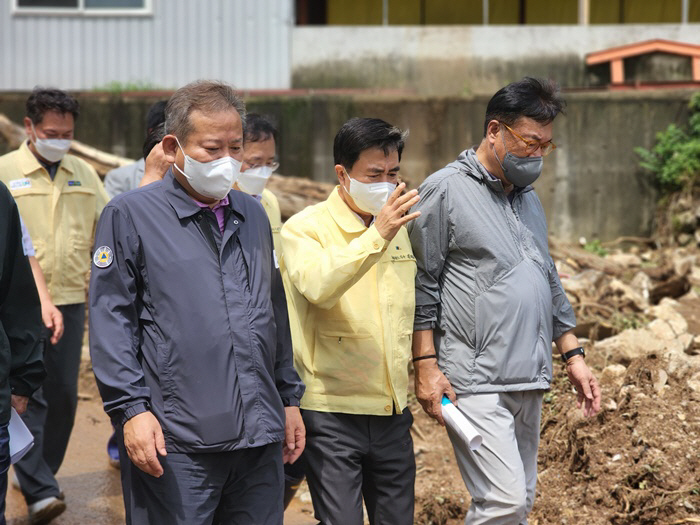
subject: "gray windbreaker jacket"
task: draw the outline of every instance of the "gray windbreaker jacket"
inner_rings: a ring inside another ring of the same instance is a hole
[[[458,394],[549,389],[552,375],[551,342],[575,326],[575,318],[548,250],[547,224],[543,208],[531,186],[516,189],[511,204],[500,181],[492,177],[479,162],[473,149],[462,153],[456,161],[428,177],[419,189],[421,200],[412,211],[421,210],[421,216],[407,225],[417,263],[415,330],[434,329],[439,366]]]

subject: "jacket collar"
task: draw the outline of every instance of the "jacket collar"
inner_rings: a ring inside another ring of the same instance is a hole
[[[29,148],[28,143],[28,139],[22,142],[19,148],[19,160],[18,164],[21,171],[25,176],[41,170],[45,169]],[[59,164],[59,169],[63,169],[71,173],[74,171],[65,163],[61,160]]]
[[[356,233],[365,231],[367,229],[362,221],[349,207],[341,198],[339,192],[339,186],[336,186],[327,199],[327,204],[329,212],[334,220],[342,230],[348,233]]]
[[[476,151],[473,147],[472,149],[463,151],[454,163],[459,168],[473,178],[489,187],[492,191],[501,192],[505,191],[501,180],[489,173],[479,160],[476,154]],[[514,187],[513,192],[516,194],[525,193],[535,189],[530,185],[523,187]]]
[[[198,214],[202,209],[187,192],[174,176],[172,172],[172,168],[169,168],[164,177],[162,183],[166,197],[172,207],[180,220]],[[245,220],[244,214],[240,211],[242,207],[237,190],[231,190],[228,195],[229,197],[229,202],[228,206],[233,214],[238,216],[241,220]]]

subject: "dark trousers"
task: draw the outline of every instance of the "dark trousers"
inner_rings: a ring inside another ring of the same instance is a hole
[[[282,525],[284,512],[282,503],[284,480],[281,443],[229,452],[187,454],[170,452],[165,456],[157,456],[165,472],[159,479],[142,471],[131,462],[124,448],[122,428],[117,428],[117,440],[119,445],[121,473],[127,525],[152,525],[156,524],[183,525]]]
[[[354,415],[303,410],[303,417],[306,428],[306,447],[304,452],[307,478],[316,518],[324,525],[361,525],[363,521],[362,498],[365,503],[371,525],[413,525],[415,466],[415,461],[410,430],[413,418],[407,407],[403,413],[390,416]]]
[[[6,505],[5,501],[6,497],[8,482],[8,477],[7,473],[10,466],[10,456],[8,424],[0,426],[0,511],[0,525],[6,525],[5,513]]]
[[[58,306],[64,318],[64,335],[55,346],[48,342],[50,335],[46,334],[44,360],[47,376],[42,386],[30,399],[27,410],[22,418],[34,437],[35,443],[28,453],[14,466],[27,505],[51,496],[58,497],[61,492],[55,477],[63,461],[74,422],[77,405],[77,386],[81,356],[85,321],[85,303]]]

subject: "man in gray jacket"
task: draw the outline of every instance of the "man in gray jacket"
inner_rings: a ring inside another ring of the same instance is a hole
[[[443,395],[447,395],[483,436],[483,446],[472,452],[453,432],[449,433],[463,479],[473,499],[465,522],[472,524],[525,524],[534,500],[542,396],[552,380],[551,342],[555,341],[586,417],[594,415],[600,410],[600,388],[584,360],[584,353],[572,331],[576,321],[548,250],[547,226],[543,208],[531,185],[541,173],[543,158],[555,148],[552,138],[552,123],[564,105],[553,82],[527,78],[498,90],[487,106],[483,139],[477,149],[462,152],[456,161],[428,177],[418,190],[422,200],[412,209],[422,213],[408,228],[418,268],[413,348],[417,397],[428,414],[444,424],[440,408]]]
[[[113,198],[104,211],[97,228],[90,291],[90,342],[93,367],[104,406],[117,428],[127,524],[165,524],[222,523],[283,524],[283,461],[295,461],[303,450],[305,433],[298,406],[304,389],[294,368],[284,289],[274,255],[270,226],[265,212],[255,198],[231,189],[241,167],[245,106],[229,85],[200,80],[177,90],[168,102],[163,150],[172,167],[162,180]]]

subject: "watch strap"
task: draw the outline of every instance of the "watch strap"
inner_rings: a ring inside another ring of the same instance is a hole
[[[563,362],[567,364],[568,360],[575,356],[580,355],[585,358],[585,354],[584,349],[583,347],[577,347],[561,355]]]

